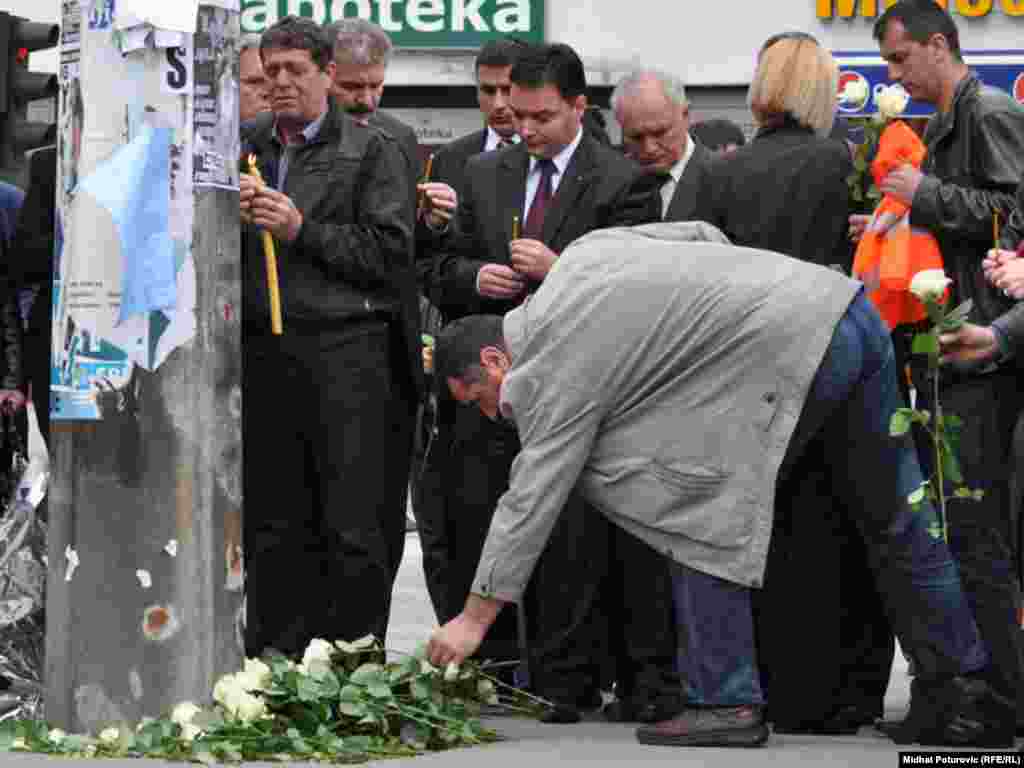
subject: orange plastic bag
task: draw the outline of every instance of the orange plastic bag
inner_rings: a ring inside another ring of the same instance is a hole
[[[864,283],[870,300],[874,303],[890,329],[902,324],[918,322],[926,317],[924,305],[908,291],[915,273],[928,269],[943,269],[943,260],[937,241],[928,231],[911,228],[909,220],[909,207],[887,194],[882,199],[860,241],[854,260],[853,275]],[[879,150],[871,166],[872,176],[879,185],[890,172],[906,164],[919,168],[926,154],[925,146],[910,127],[897,120],[886,127],[879,140]]]

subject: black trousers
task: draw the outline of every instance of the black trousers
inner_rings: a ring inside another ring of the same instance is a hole
[[[677,669],[676,656],[678,649],[672,579],[669,559],[618,525],[609,525],[609,563],[604,589],[611,658],[610,682],[614,683],[616,695],[620,700],[634,698],[645,703],[668,699],[682,699],[682,686]]]
[[[753,593],[758,658],[762,686],[767,698],[767,715],[777,730],[793,732],[827,732],[830,720],[844,708],[854,706],[881,718],[894,652],[894,638],[869,564],[864,542],[840,496],[833,495],[833,475],[824,457],[824,448],[813,442],[777,489],[774,520],[763,589]]]
[[[944,412],[958,415],[963,422],[959,443],[959,458],[966,486],[986,492],[982,501],[950,499],[948,505],[950,548],[959,567],[962,583],[972,607],[979,630],[991,657],[990,684],[1004,695],[1020,702],[1024,687],[1024,661],[1018,617],[1021,601],[1021,592],[1014,554],[1018,532],[1017,510],[1011,500],[1010,489],[1013,433],[1024,399],[1018,371],[1007,370],[987,375],[947,378],[939,393]],[[934,464],[932,443],[921,435],[915,435],[922,468],[930,475]],[[930,389],[923,380],[918,387],[918,407],[932,410]]]
[[[405,533],[405,504],[415,403],[395,384],[395,366],[386,323],[368,322],[327,330],[285,324],[285,336],[246,335],[243,346],[244,384],[244,531],[247,566],[247,654],[254,656],[270,646],[286,653],[300,653],[313,637],[351,640],[372,632],[383,641],[386,635],[393,583],[402,557]]]

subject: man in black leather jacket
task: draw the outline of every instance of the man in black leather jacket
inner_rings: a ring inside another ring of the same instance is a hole
[[[930,0],[901,0],[878,19],[874,31],[892,79],[901,83],[913,99],[933,104],[937,110],[923,136],[929,150],[921,171],[905,165],[884,179],[880,189],[911,206],[910,225],[931,231],[940,244],[946,272],[953,281],[951,303],[973,300],[970,322],[990,333],[1006,332],[1015,311],[1014,302],[986,281],[981,262],[993,245],[993,223],[997,214],[1004,223],[1014,205],[1013,194],[1024,169],[1024,109],[1006,94],[982,84],[962,60],[956,26],[947,12]],[[967,486],[986,491],[983,501],[952,499],[948,509],[951,544],[980,629],[992,657],[989,685],[1003,699],[982,713],[997,742],[1012,740],[1018,700],[1024,685],[1017,613],[1020,603],[1020,589],[1012,562],[1015,527],[1008,489],[1012,429],[1023,402],[1011,356],[1004,351],[987,359],[967,360],[955,351],[955,339],[946,339],[948,362],[939,378],[942,408],[963,418],[959,455]],[[932,410],[923,365],[911,364],[920,405]],[[923,466],[931,468],[931,451],[920,445]]]
[[[313,637],[352,640],[371,632],[384,639],[393,583],[402,555],[405,531],[404,508],[414,413],[422,376],[411,245],[411,182],[395,140],[344,115],[328,94],[333,68],[331,45],[315,22],[288,16],[263,33],[261,55],[270,86],[271,111],[241,127],[247,152],[258,154],[264,184],[245,174],[241,180],[245,410],[244,429],[245,539],[247,551],[247,654],[253,655],[270,646],[287,653],[301,652]],[[284,334],[272,335],[261,230],[270,232],[276,241]]]

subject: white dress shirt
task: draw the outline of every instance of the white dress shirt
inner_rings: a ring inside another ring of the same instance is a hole
[[[677,186],[684,172],[687,165],[694,153],[695,147],[693,138],[688,136],[687,147],[682,158],[673,165],[669,172],[670,179],[665,182],[660,191],[662,198],[662,219],[666,217]]]
[[[561,180],[583,135],[582,126],[573,141],[551,159],[554,163],[555,169],[551,177],[551,186],[552,199],[556,193]],[[538,189],[542,173],[538,168],[538,159],[531,156],[527,182],[522,221],[525,223],[532,203]]]
[[[509,141],[514,144],[518,144],[520,140],[519,134],[513,134],[510,139],[506,139],[499,134],[489,125],[486,128],[486,135],[484,147],[484,152],[492,151],[498,148],[503,141]]]

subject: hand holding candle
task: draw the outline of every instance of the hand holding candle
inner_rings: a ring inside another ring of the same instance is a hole
[[[275,248],[273,237],[270,232],[262,230],[262,240],[265,258],[271,318],[271,330],[274,335],[283,335],[283,326],[277,264]],[[259,181],[263,182],[262,175],[257,164],[255,155],[250,154],[247,159],[249,173]]]

